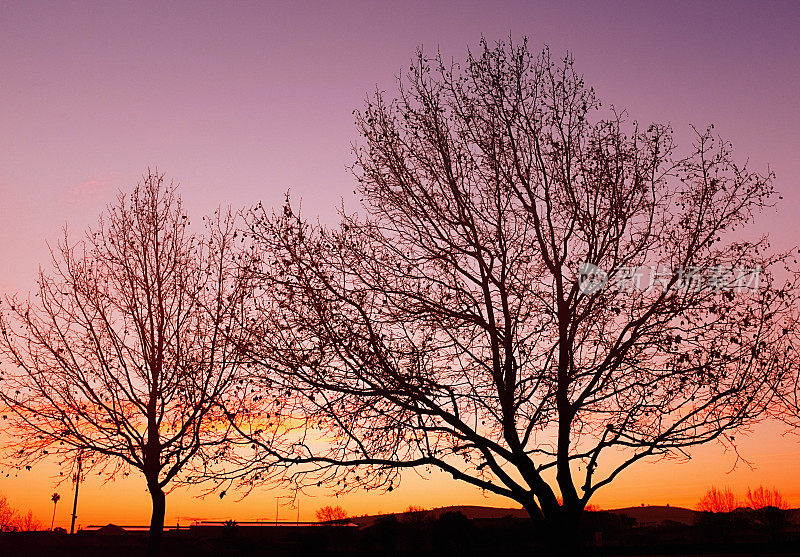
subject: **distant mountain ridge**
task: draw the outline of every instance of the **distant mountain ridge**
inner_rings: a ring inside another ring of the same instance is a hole
[[[697,511],[680,507],[651,505],[653,506],[648,506],[628,507],[610,510],[611,513],[625,515],[636,520],[638,524],[655,523],[660,523],[671,521],[691,525],[695,523],[700,513]]]
[[[702,515],[700,511],[674,506],[647,505],[612,509],[601,509],[601,511],[620,515],[625,515],[635,520],[638,525],[658,524],[669,522],[675,522],[687,525],[694,525]],[[425,514],[434,520],[449,512],[460,512],[470,519],[476,520],[511,518],[527,518],[528,514],[524,509],[481,506],[473,505],[456,505],[424,510]],[[362,527],[370,525],[381,518],[394,515],[401,519],[406,512],[399,512],[349,518],[348,521]],[[800,509],[787,509],[791,522],[800,519]]]
[[[666,506],[654,506],[627,507],[625,508],[602,510],[610,513],[626,515],[636,520],[638,524],[655,523],[661,523],[667,521],[673,521],[689,525],[694,524],[699,513],[693,510],[680,507]],[[460,512],[470,519],[497,519],[509,517],[518,518],[527,518],[529,514],[522,508],[504,508],[470,505],[440,507],[424,511],[433,519],[437,519],[442,515],[449,512]],[[399,517],[406,513],[401,512],[350,518],[350,521],[361,526],[366,526],[373,523],[380,518],[394,514]]]

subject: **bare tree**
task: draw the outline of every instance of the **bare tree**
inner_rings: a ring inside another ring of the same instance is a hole
[[[788,426],[787,433],[797,438],[800,433],[800,365],[796,364],[800,361],[800,314],[796,314],[794,320],[785,326],[793,340],[789,345],[785,359],[786,373],[776,378],[773,386],[777,397],[777,403],[772,406],[771,411],[772,416]],[[791,274],[794,285],[800,285],[800,273],[795,270]]]
[[[773,539],[779,536],[791,522],[791,516],[788,501],[778,489],[760,486],[753,490],[748,488],[745,501],[751,510],[750,515],[753,523],[761,529],[766,531]]]
[[[4,495],[0,495],[0,532],[16,531],[18,528],[19,517],[17,511],[9,504],[7,499]]]
[[[403,522],[413,527],[418,529],[433,521],[433,516],[428,510],[421,506],[409,505],[400,517]]]
[[[43,526],[41,522],[36,518],[31,510],[29,510],[24,516],[20,516],[19,521],[19,530],[25,532],[30,532],[42,530]]]
[[[340,506],[334,506],[326,505],[315,511],[315,516],[318,522],[331,523],[339,523],[347,520],[348,516],[347,512]]]
[[[207,234],[192,234],[174,184],[167,184],[159,173],[149,172],[130,195],[121,194],[100,219],[99,226],[73,245],[66,235],[53,252],[53,272],[41,271],[34,299],[7,298],[0,326],[0,352],[5,357],[0,396],[8,409],[7,434],[12,437],[9,453],[21,465],[30,466],[51,456],[67,467],[81,454],[85,470],[95,468],[111,477],[134,468],[144,476],[152,501],[150,554],[158,553],[165,512],[165,489],[200,452],[222,447],[226,441],[225,413],[219,407],[236,386],[237,352],[228,330],[246,292],[244,268],[237,256],[233,217],[218,214],[206,220]],[[237,410],[229,404],[228,413]]]
[[[298,485],[332,482],[337,489],[393,487],[402,469],[435,467],[480,489],[515,500],[563,540],[593,495],[633,463],[651,457],[688,458],[690,447],[715,440],[734,446],[734,431],[758,418],[772,399],[768,379],[780,375],[787,336],[782,324],[797,297],[777,284],[772,272],[785,255],[767,255],[767,239],[745,240],[741,229],[773,199],[772,174],[756,174],[734,163],[729,145],[703,130],[688,153],[679,157],[668,126],[629,124],[623,113],[604,109],[574,69],[571,57],[553,61],[547,49],[536,57],[524,45],[483,46],[461,66],[419,54],[392,100],[377,92],[356,119],[364,144],[356,149],[355,173],[364,213],[344,214],[338,229],[309,224],[288,204],[281,215],[257,209],[249,217],[250,236],[262,252],[260,308],[248,322],[261,341],[250,348],[261,375],[292,394],[277,409],[251,402],[252,411],[302,417],[282,455]],[[262,429],[248,423],[238,425],[249,443],[269,451]],[[237,471],[252,479],[264,468],[243,458]]]
[[[789,508],[788,502],[781,492],[775,488],[771,489],[760,486],[752,491],[749,487],[746,496],[747,505],[752,509],[759,510],[771,507],[776,509],[785,510]]]
[[[730,488],[719,489],[713,485],[703,496],[698,504],[698,510],[702,512],[721,513],[728,513],[732,512],[741,506],[738,499]]]

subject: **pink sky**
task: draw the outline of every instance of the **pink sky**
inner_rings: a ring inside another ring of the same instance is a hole
[[[703,127],[709,123],[734,144],[734,152],[757,169],[773,168],[784,201],[759,222],[758,230],[770,231],[778,247],[795,245],[800,200],[798,149],[800,124],[800,6],[791,2],[672,2],[657,6],[636,2],[575,3],[565,8],[551,2],[459,2],[240,3],[235,10],[222,3],[139,2],[120,5],[87,2],[5,3],[0,8],[0,282],[0,292],[31,289],[38,264],[48,261],[46,242],[55,242],[65,222],[76,233],[92,222],[120,187],[129,187],[150,164],[183,184],[183,201],[196,216],[219,205],[279,204],[287,188],[303,202],[304,211],[330,220],[340,198],[353,208],[350,145],[356,138],[352,112],[375,87],[394,92],[394,77],[408,64],[416,47],[440,48],[445,56],[463,60],[467,46],[476,46],[482,33],[490,40],[527,35],[534,50],[547,42],[555,54],[572,51],[577,67],[606,103],[627,109],[633,120],[671,122],[679,139],[687,137],[690,123]],[[715,449],[703,449],[688,466],[642,465],[605,496],[608,505],[668,502],[691,504],[710,480],[702,471],[726,472],[733,460]],[[800,506],[800,482],[793,471],[800,460],[800,440],[781,437],[775,425],[762,427],[761,441],[747,444],[758,470],[734,473],[729,484],[737,486],[762,482],[779,484]],[[412,487],[379,501],[354,500],[352,511],[397,510],[423,496],[426,506],[481,499],[468,488]],[[47,518],[52,487],[47,473],[39,472],[35,479],[5,480],[0,487],[18,507],[33,508]],[[94,521],[119,516],[145,523],[147,506],[132,505],[134,516],[101,514],[100,488],[88,486],[84,498],[98,509]],[[274,515],[274,502],[267,493],[248,503],[247,517]],[[168,521],[187,514],[193,500],[187,495],[168,505]],[[205,503],[199,514],[211,517],[227,514],[228,502]],[[62,488],[62,524],[66,521],[68,493]],[[144,497],[143,485],[126,484],[128,492]],[[306,519],[322,500],[304,506]]]

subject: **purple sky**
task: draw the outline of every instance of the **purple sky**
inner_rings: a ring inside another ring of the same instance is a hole
[[[66,221],[76,233],[94,220],[119,187],[129,187],[150,164],[184,184],[183,197],[190,208],[205,212],[219,204],[239,207],[261,200],[267,205],[278,205],[289,187],[309,214],[332,215],[332,206],[352,191],[350,143],[357,139],[351,114],[376,85],[392,92],[395,75],[407,65],[417,45],[441,49],[445,56],[463,59],[468,45],[475,47],[482,33],[489,39],[528,35],[534,50],[547,42],[556,54],[573,51],[577,67],[607,103],[626,108],[638,121],[668,121],[684,136],[691,122],[701,126],[712,122],[757,169],[769,163],[778,175],[777,185],[786,198],[778,214],[781,236],[791,229],[800,203],[798,141],[800,125],[799,6],[792,3],[671,3],[658,8],[639,3],[577,3],[565,9],[552,3],[405,2],[386,5],[378,2],[241,4],[234,10],[225,3],[28,3],[0,3],[0,190],[2,197],[0,289],[29,289],[37,264],[47,258],[45,240],[54,241]]]
[[[221,205],[280,204],[287,189],[303,201],[304,212],[330,220],[341,197],[353,208],[350,143],[357,140],[352,113],[376,86],[394,92],[394,76],[406,67],[419,44],[461,61],[483,34],[490,40],[527,35],[534,50],[548,43],[557,56],[570,49],[579,70],[605,103],[624,108],[639,122],[672,122],[678,139],[688,137],[689,124],[711,124],[734,145],[735,154],[763,171],[769,163],[785,200],[758,227],[772,232],[777,246],[795,245],[800,199],[798,150],[800,123],[800,4],[792,2],[585,2],[563,7],[555,2],[375,2],[263,3],[141,2],[0,2],[0,292],[32,289],[37,265],[47,261],[46,241],[55,242],[65,222],[75,234],[91,224],[120,187],[129,188],[151,164],[183,184],[183,199],[195,216]],[[797,455],[797,442],[770,449]],[[800,482],[790,487],[800,494]]]

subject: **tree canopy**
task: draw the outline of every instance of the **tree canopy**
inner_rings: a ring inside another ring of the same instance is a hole
[[[547,49],[533,55],[526,44],[484,44],[461,65],[419,52],[412,66],[400,77],[396,97],[377,91],[355,117],[362,140],[353,169],[362,206],[360,213],[342,212],[340,226],[328,227],[308,221],[290,203],[277,215],[260,208],[249,214],[249,233],[261,255],[261,294],[249,325],[257,341],[250,349],[259,378],[290,394],[278,410],[296,418],[297,432],[284,447],[283,461],[296,465],[290,477],[301,485],[331,482],[339,489],[393,486],[401,469],[435,467],[471,485],[519,502],[534,518],[572,525],[594,494],[632,464],[646,458],[685,457],[692,446],[716,440],[734,447],[735,431],[759,418],[774,396],[770,386],[786,364],[786,322],[797,297],[774,276],[787,254],[770,254],[767,238],[746,239],[746,228],[756,214],[774,201],[773,176],[736,163],[729,145],[710,129],[694,131],[694,143],[680,154],[669,125],[640,126],[618,111],[604,108],[574,67],[570,56],[555,60]],[[240,428],[247,442],[259,447],[265,431],[246,424]],[[251,481],[265,469],[256,458],[237,470]]]

